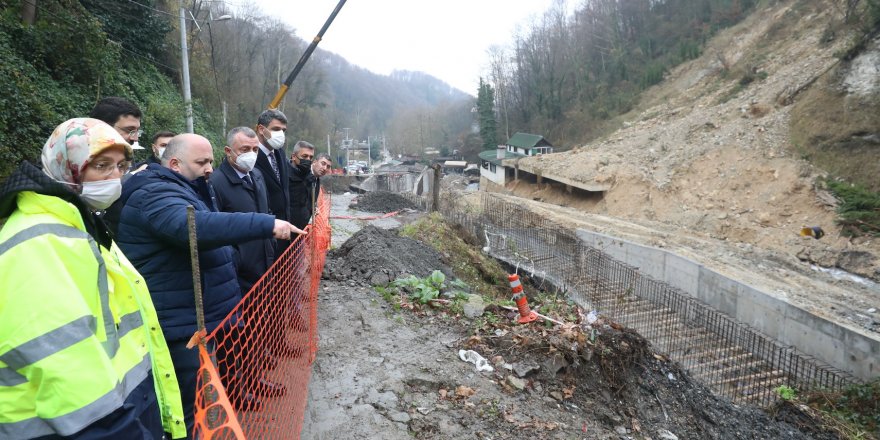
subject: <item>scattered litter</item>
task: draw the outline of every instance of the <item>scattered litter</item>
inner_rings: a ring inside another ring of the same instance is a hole
[[[469,362],[475,364],[476,370],[479,371],[485,371],[490,372],[494,371],[494,369],[483,356],[472,350],[459,350],[459,356],[462,361]]]
[[[418,407],[416,408],[418,412],[424,415],[426,415],[434,410],[434,408],[420,407]]]
[[[592,311],[591,310],[587,316],[587,322],[590,326],[598,320],[598,316],[595,310]]]
[[[668,379],[672,381],[675,381],[676,379],[674,375],[671,372],[667,374]]]
[[[822,238],[825,234],[824,230],[818,226],[805,227],[807,226],[801,228],[800,235],[806,237],[811,237],[818,240],[818,239]]]

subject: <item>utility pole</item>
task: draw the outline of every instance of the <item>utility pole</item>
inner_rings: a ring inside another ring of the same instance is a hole
[[[193,118],[192,99],[191,95],[189,63],[186,24],[186,13],[183,0],[180,1],[179,17],[181,56],[181,65],[183,85],[183,91],[185,107],[186,127],[187,133],[194,133]],[[232,19],[232,15],[224,15],[215,19],[211,17],[208,18],[208,23],[215,21],[226,21]],[[193,22],[200,31],[201,29],[198,22],[192,14],[190,14]]]
[[[344,131],[345,129],[345,136],[344,145],[346,149],[346,155],[345,153],[346,163],[346,167],[349,165],[350,155],[351,144],[349,138],[349,132],[350,128],[343,128]]]
[[[192,102],[191,97],[187,39],[186,30],[186,20],[184,4],[181,0],[179,12],[181,49],[181,57],[183,81],[183,90],[185,107],[186,129],[188,133],[194,133]]]
[[[328,132],[327,137],[327,153],[329,157],[330,155],[331,161],[332,162],[333,161],[333,157],[331,153],[331,146],[330,135]]]
[[[224,100],[222,103],[223,125],[222,123],[223,131],[223,133],[224,137],[227,133],[226,129],[227,127],[227,102]]]
[[[432,165],[433,173],[433,180],[431,189],[432,191],[432,200],[430,212],[435,212],[439,211],[439,200],[441,180],[441,165],[439,164]]]
[[[368,150],[368,155],[367,159],[368,165],[368,171],[371,167],[371,142],[370,137],[369,135],[367,140]]]
[[[35,20],[37,4],[37,0],[27,1],[29,0],[25,0],[22,2],[21,13],[21,18],[23,23],[29,26],[34,24]]]

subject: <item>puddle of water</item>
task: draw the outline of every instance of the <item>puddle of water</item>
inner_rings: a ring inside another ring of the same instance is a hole
[[[815,271],[826,273],[838,280],[844,280],[851,281],[864,286],[874,289],[880,288],[880,284],[877,283],[871,280],[846,271],[838,268],[830,268],[822,267],[811,263],[811,268]]]

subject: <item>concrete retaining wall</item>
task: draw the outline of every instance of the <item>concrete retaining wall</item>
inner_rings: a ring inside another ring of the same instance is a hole
[[[719,311],[746,324],[783,344],[792,346],[801,352],[814,357],[829,365],[865,380],[880,376],[880,337],[844,327],[821,317],[816,316],[783,300],[720,274],[698,263],[665,250],[642,245],[591,231],[579,229],[576,233],[581,240],[620,261],[638,268],[642,273],[663,281],[691,295]]]

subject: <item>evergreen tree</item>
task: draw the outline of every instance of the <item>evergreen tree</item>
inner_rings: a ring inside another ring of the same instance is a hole
[[[497,121],[495,116],[494,89],[490,84],[485,83],[481,77],[477,97],[477,111],[479,120],[480,134],[482,141],[483,150],[494,150],[497,146]]]

